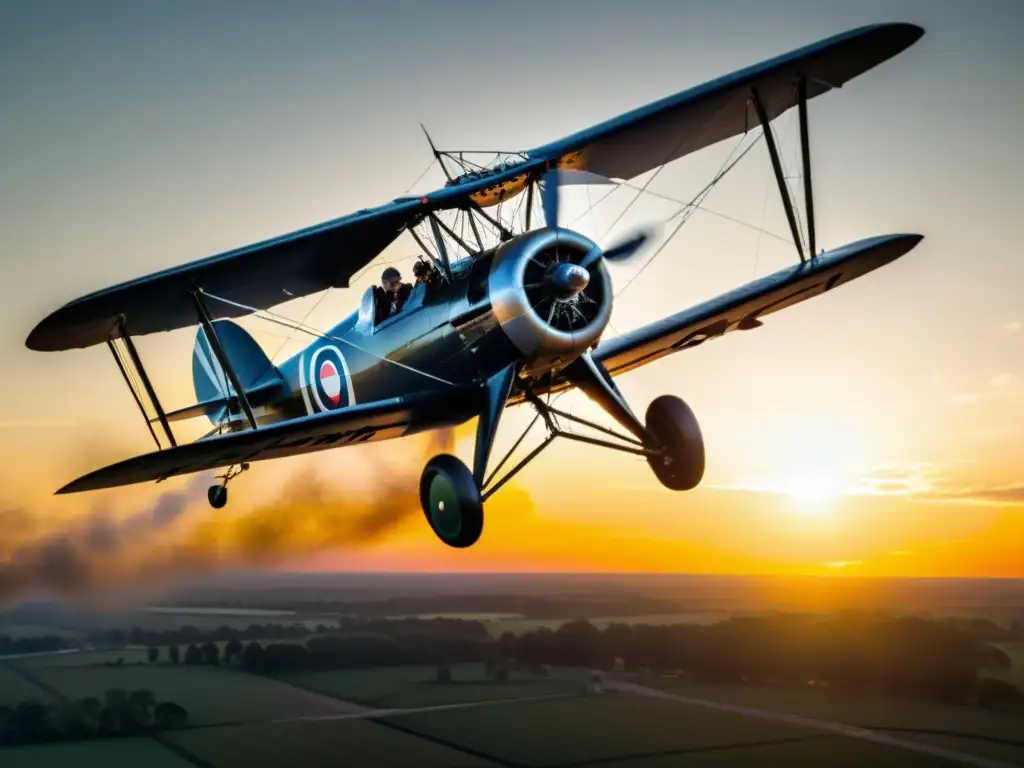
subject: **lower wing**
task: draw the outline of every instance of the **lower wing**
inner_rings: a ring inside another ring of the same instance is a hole
[[[898,259],[914,248],[924,237],[916,234],[898,234],[865,239],[833,250],[755,281],[689,309],[598,345],[593,354],[611,374],[616,375],[646,364],[679,350],[690,348],[735,330],[748,330],[761,326],[761,317],[821,294]]]
[[[431,429],[457,425],[478,414],[480,408],[479,391],[458,389],[457,393],[447,390],[362,404],[291,420],[253,430],[217,436],[131,458],[94,471],[69,483],[56,493],[67,494],[170,478],[208,469],[317,451],[340,446],[377,441],[404,436]]]

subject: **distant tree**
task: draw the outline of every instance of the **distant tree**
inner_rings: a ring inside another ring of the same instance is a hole
[[[177,665],[180,660],[180,647],[176,644],[171,644],[168,649],[167,654],[169,659],[173,664]]]
[[[99,699],[95,697],[85,697],[75,701],[74,705],[80,714],[83,720],[93,732],[98,731],[100,724],[100,720],[103,706]]]
[[[157,704],[154,710],[154,727],[160,730],[179,728],[185,725],[188,720],[188,714],[186,710],[175,702],[168,701]]]
[[[220,658],[220,654],[218,646],[212,642],[207,641],[202,647],[201,650],[202,663],[215,666],[219,664]]]
[[[240,660],[243,649],[242,644],[238,637],[232,637],[225,646],[223,653],[223,659],[225,663],[230,663],[236,659]]]
[[[152,690],[148,689],[136,689],[131,692],[128,697],[128,703],[140,713],[142,722],[148,722],[150,717],[151,709],[155,706],[156,702],[155,696]]]
[[[188,665],[196,665],[202,663],[202,654],[198,646],[191,643],[187,648],[184,657],[184,663]]]
[[[10,743],[12,740],[12,733],[15,729],[15,709],[5,705],[0,705],[0,744]]]
[[[994,669],[1009,669],[1012,665],[1012,661],[1009,655],[999,648],[991,645],[983,645],[979,650],[978,664],[983,668]]]
[[[437,668],[437,681],[440,683],[452,683],[452,671],[450,666],[446,665],[443,665]]]
[[[18,741],[25,742],[35,742],[43,739],[50,729],[51,708],[35,701],[23,701],[17,705],[14,711],[14,728]]]
[[[494,678],[497,682],[502,683],[507,682],[509,678],[508,671],[505,667],[497,667],[494,672]]]
[[[977,693],[977,700],[980,707],[991,710],[1004,711],[1012,710],[1024,704],[1024,695],[1013,685],[1001,680],[989,678],[982,678],[978,680]]]
[[[255,672],[262,671],[264,664],[264,657],[265,653],[260,643],[253,641],[248,644],[243,652],[241,661],[242,665],[246,670]]]
[[[64,738],[76,740],[86,739],[95,734],[97,725],[89,722],[86,714],[78,704],[78,702],[64,702],[57,707],[54,715],[54,719],[56,728]]]
[[[147,651],[148,662],[152,664],[157,662],[159,657],[159,649],[154,646],[150,646]]]

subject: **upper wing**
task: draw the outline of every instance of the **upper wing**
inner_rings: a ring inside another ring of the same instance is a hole
[[[914,248],[924,237],[914,234],[897,234],[866,239],[834,250],[792,267],[784,269],[699,305],[598,345],[593,354],[615,376],[679,350],[692,347],[735,330],[747,330],[761,326],[761,317],[813,297],[894,261]]]
[[[131,458],[89,473],[65,485],[56,493],[65,494],[94,490],[168,478],[214,468],[317,451],[347,445],[395,438],[434,428],[457,425],[476,415],[480,408],[479,389],[454,391],[447,390],[362,404],[287,421],[257,429],[217,436]]]
[[[807,97],[813,98],[852,79],[906,49],[925,33],[915,25],[895,23],[862,27],[785,54],[639,108],[555,142],[529,151],[530,159],[559,160],[572,167],[615,178],[628,179],[730,137],[738,135],[758,125],[757,113],[750,107],[751,87],[757,87],[769,119],[774,119],[797,104],[796,83],[801,76],[807,77]]]
[[[368,263],[398,236],[404,226],[422,212],[424,204],[418,200],[402,200],[252,245],[159,272],[87,295],[56,310],[37,325],[25,342],[30,349],[48,351],[86,347],[119,337],[118,319],[123,314],[128,334],[139,335],[196,325],[199,321],[190,291],[197,287],[235,302],[261,309],[332,287],[346,286],[352,275]],[[220,318],[247,314],[247,310],[217,303],[216,313]]]

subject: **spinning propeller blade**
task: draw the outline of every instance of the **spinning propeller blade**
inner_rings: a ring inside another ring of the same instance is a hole
[[[546,226],[550,228],[559,227],[559,201],[560,186],[564,183],[572,183],[570,172],[552,166],[539,181],[541,200]],[[621,242],[604,250],[596,248],[586,255],[578,266],[585,270],[591,267],[602,257],[610,261],[625,261],[634,255],[652,236],[653,232],[649,230],[639,230]],[[568,274],[563,278],[568,281]]]

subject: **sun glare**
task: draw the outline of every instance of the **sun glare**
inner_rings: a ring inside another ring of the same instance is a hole
[[[786,492],[794,502],[807,511],[817,513],[823,511],[832,500],[839,496],[840,489],[835,477],[822,473],[810,473],[789,478],[786,488]]]

